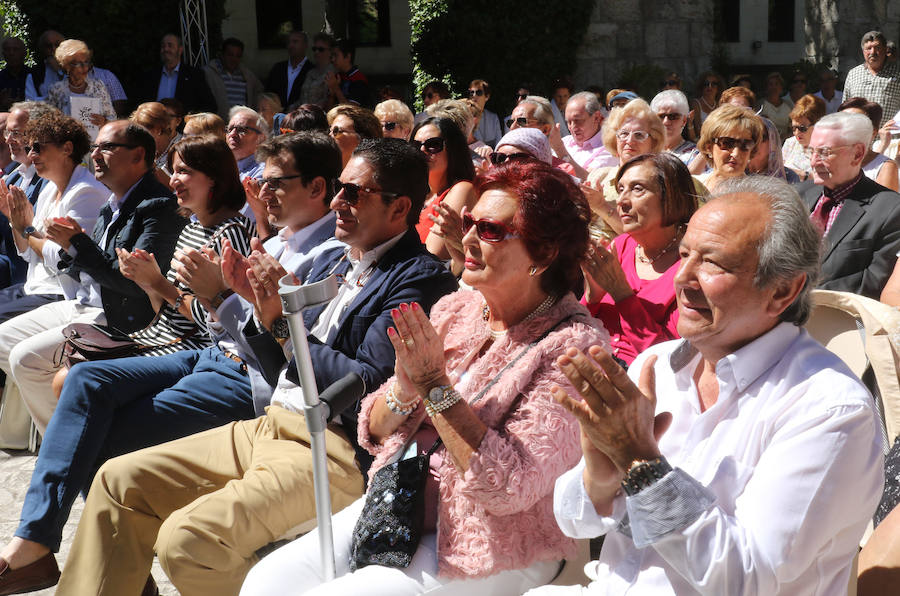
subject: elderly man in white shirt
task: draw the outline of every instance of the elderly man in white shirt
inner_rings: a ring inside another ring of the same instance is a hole
[[[594,93],[585,91],[573,95],[566,104],[565,117],[568,128],[571,134],[562,138],[562,149],[551,136],[551,143],[558,157],[582,168],[588,172],[598,168],[618,165],[618,158],[610,153],[604,146],[602,136],[602,126],[604,119],[603,108]]]
[[[564,533],[582,538],[606,534],[600,558],[585,568],[592,581],[587,588],[541,588],[529,594],[844,594],[859,541],[880,497],[883,484],[882,439],[871,396],[844,364],[801,329],[811,309],[809,295],[818,269],[819,239],[798,196],[785,183],[771,178],[755,177],[733,180],[693,216],[681,245],[681,267],[675,279],[681,339],[652,347],[634,361],[627,376],[601,348],[592,348],[588,355],[572,350],[558,360],[563,371],[583,393],[579,402],[557,388],[553,396],[575,414],[582,426],[584,460],[557,481],[554,512]]]

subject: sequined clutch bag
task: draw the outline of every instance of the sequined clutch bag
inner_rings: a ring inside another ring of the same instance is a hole
[[[364,507],[353,532],[350,555],[350,567],[352,571],[372,564],[400,568],[407,567],[418,547],[424,524],[424,488],[429,468],[430,450],[429,454],[422,454],[386,465],[376,472],[369,486]]]

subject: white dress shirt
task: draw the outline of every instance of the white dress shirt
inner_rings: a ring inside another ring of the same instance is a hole
[[[717,363],[719,401],[702,413],[693,374],[701,358],[686,341],[677,340],[652,347],[637,358],[628,373],[636,381],[647,357],[656,353],[657,412],[671,411],[674,422],[658,444],[674,470],[655,484],[630,497],[617,496],[612,517],[598,516],[583,487],[583,462],[557,480],[554,507],[558,523],[567,535],[585,538],[607,533],[600,558],[585,568],[593,583],[574,593],[605,594],[790,594],[846,594],[853,555],[880,498],[883,484],[882,438],[871,396],[845,365],[798,327],[783,323]]]
[[[602,126],[594,136],[580,145],[571,135],[563,137],[563,142],[569,154],[577,164],[589,172],[602,167],[618,166],[618,158],[610,153],[604,145],[602,138]]]
[[[306,57],[303,58],[296,66],[292,66],[290,59],[287,63],[287,78],[286,97],[290,96],[292,87],[296,79],[307,61]],[[286,109],[289,106],[285,106]]]

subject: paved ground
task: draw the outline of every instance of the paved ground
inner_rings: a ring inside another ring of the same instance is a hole
[[[27,491],[36,459],[34,454],[24,451],[12,451],[0,450],[0,540],[3,544],[11,537],[18,524],[20,511]],[[60,551],[56,556],[61,568],[66,559],[83,507],[83,501],[79,496],[73,508],[71,515],[63,533],[63,539]],[[174,595],[179,594],[169,582],[156,561],[154,561],[153,573],[162,595]],[[32,593],[38,595],[51,595],[55,592],[53,588]]]

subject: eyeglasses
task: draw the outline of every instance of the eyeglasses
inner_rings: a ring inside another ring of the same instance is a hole
[[[267,186],[272,192],[277,191],[281,189],[283,185],[283,181],[300,178],[302,176],[298,174],[294,175],[276,177],[260,178],[259,181],[261,190],[263,186]]]
[[[842,149],[853,145],[842,145],[844,146],[829,147],[825,146],[821,147],[808,147],[806,150],[810,157],[816,156],[820,159],[825,160],[835,155],[838,149]]]
[[[522,93],[518,93],[514,96],[519,100],[523,100],[527,98],[528,96],[528,94],[527,93],[523,94]]]
[[[75,62],[70,62],[68,65],[69,68],[85,68],[89,69],[92,65],[91,61],[79,61]]]
[[[527,127],[530,120],[532,121],[536,119],[530,119],[526,117],[518,117],[514,118],[507,118],[506,123],[507,128],[511,128],[515,123],[519,127]]]
[[[806,133],[810,128],[810,126],[798,125],[792,125],[791,128],[792,132],[797,133],[795,132]]]
[[[649,133],[641,130],[633,131],[619,130],[616,134],[616,138],[622,141],[626,141],[632,138],[638,142],[642,142],[649,138]]]
[[[382,122],[382,128],[387,131],[393,131],[397,127],[397,123],[395,122]]]
[[[27,154],[32,152],[37,155],[39,155],[44,147],[42,146],[51,145],[55,145],[55,143],[46,141],[35,141],[30,145],[26,145],[23,147],[26,153]]]
[[[229,125],[226,129],[226,134],[234,133],[239,136],[244,136],[251,132],[258,134],[263,134],[261,130],[251,127],[239,125]]]
[[[355,206],[358,202],[360,198],[360,193],[373,194],[380,194],[385,197],[396,199],[400,194],[372,188],[364,187],[351,183],[343,183],[338,179],[333,180],[333,186],[335,197],[342,192],[341,199],[350,206]]]
[[[472,97],[478,96],[479,97],[484,95],[484,90],[482,89],[469,89],[468,92],[469,96]]]
[[[681,82],[677,80],[665,80],[667,81],[663,81],[663,86],[678,86]]]
[[[725,151],[731,151],[736,147],[738,147],[740,151],[745,152],[751,151],[757,143],[751,139],[738,139],[730,137],[718,137],[713,139],[713,142],[721,149]]]
[[[445,147],[445,142],[443,138],[439,137],[432,137],[423,142],[416,140],[411,141],[412,146],[417,150],[424,150],[427,154],[435,155],[441,153]]]
[[[524,152],[519,152],[508,154],[497,152],[490,153],[490,162],[496,166],[513,159],[530,159],[534,156]]]
[[[665,120],[673,121],[677,121],[685,117],[684,115],[677,113],[659,113],[658,115],[660,119]]]
[[[136,148],[137,145],[121,143],[107,142],[102,143],[89,145],[90,152],[94,152],[95,150],[99,150],[104,153],[112,153],[116,148],[123,147],[130,149]]]
[[[311,47],[312,51],[316,53],[328,51],[329,48],[317,46],[315,46]]]
[[[346,130],[336,126],[335,126],[330,129],[330,133],[332,137],[337,137],[346,134],[358,134],[352,130]]]
[[[469,211],[464,210],[462,214],[462,225],[463,233],[467,234],[474,225],[476,234],[479,239],[485,242],[492,243],[498,243],[508,239],[520,238],[510,227],[503,223],[492,219],[482,219],[476,220]]]
[[[3,135],[6,140],[15,139],[21,139],[23,136],[23,132],[18,130],[13,130],[7,129],[3,131]]]
[[[713,81],[707,80],[708,81],[704,81],[703,86],[709,88],[714,87],[718,87],[719,85],[717,81]]]

